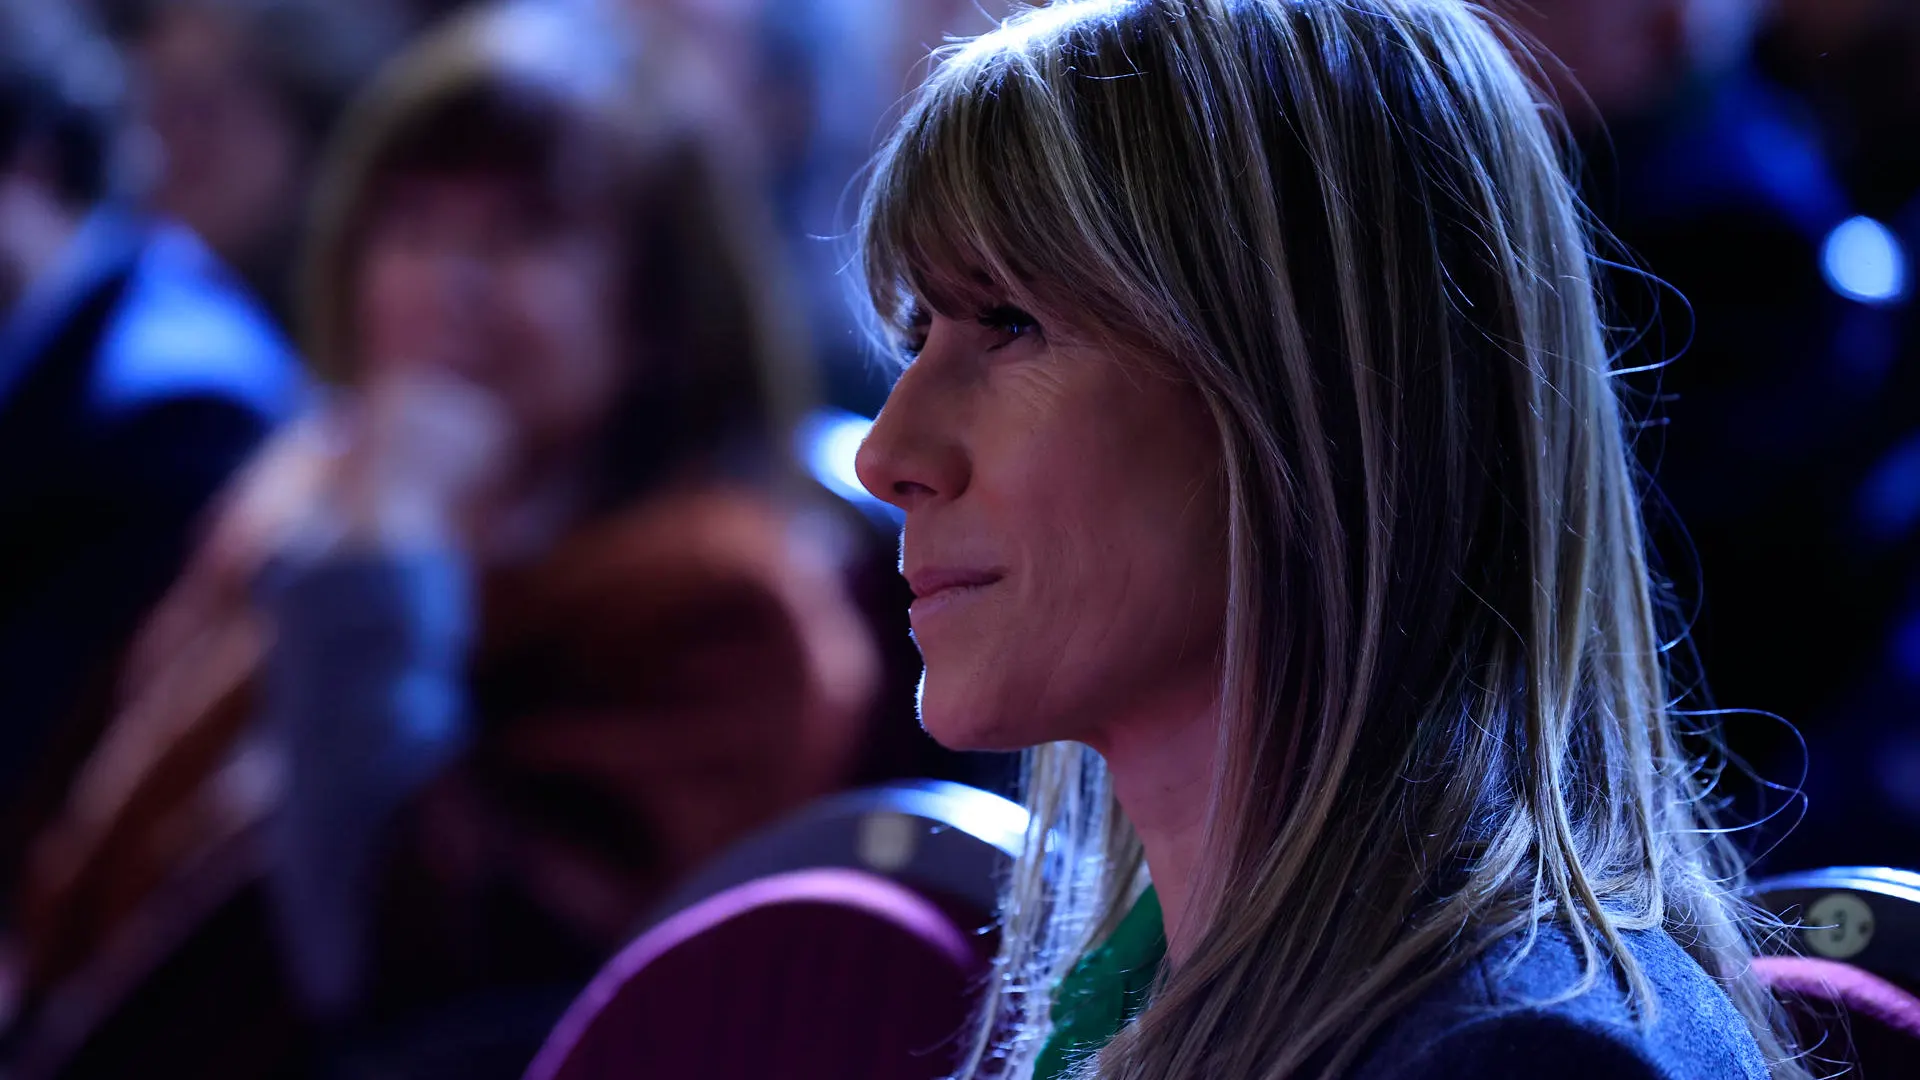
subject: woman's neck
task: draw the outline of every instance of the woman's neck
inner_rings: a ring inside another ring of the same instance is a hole
[[[1119,803],[1141,839],[1153,883],[1162,907],[1170,957],[1177,962],[1185,956],[1198,932],[1197,920],[1189,918],[1195,880],[1204,846],[1211,788],[1215,773],[1220,717],[1215,697],[1208,686],[1206,692],[1176,695],[1149,717],[1114,726],[1093,744],[1105,759]]]

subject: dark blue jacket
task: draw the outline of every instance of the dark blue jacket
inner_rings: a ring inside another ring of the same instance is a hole
[[[1651,1022],[1642,1028],[1629,1008],[1623,982],[1604,964],[1598,985],[1582,995],[1556,1003],[1551,1000],[1576,985],[1582,971],[1577,947],[1562,930],[1543,925],[1531,949],[1521,955],[1521,937],[1509,939],[1433,986],[1377,1034],[1348,1080],[1494,1080],[1540,1077],[1573,1080],[1766,1080],[1768,1067],[1743,1018],[1725,992],[1665,931],[1626,933],[1627,947],[1649,978],[1656,996]]]
[[[85,736],[63,729],[77,713],[105,706],[115,661],[140,619],[177,572],[206,502],[273,427],[300,406],[304,383],[294,354],[267,317],[190,233],[111,209],[90,215],[56,268],[35,283],[0,323],[0,801],[15,803],[28,777],[45,771],[46,754],[72,753]]]

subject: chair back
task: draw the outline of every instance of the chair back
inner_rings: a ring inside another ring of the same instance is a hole
[[[899,883],[859,869],[822,868],[778,874],[731,887],[678,912],[641,935],[603,969],[560,1021],[526,1075],[528,1080],[765,1080],[932,1080],[949,1074],[959,1062],[976,997],[989,967],[968,936],[938,905]]]
[[[1750,888],[1750,899],[1793,928],[1781,954],[1756,957],[1753,970],[1794,1015],[1802,1038],[1811,1050],[1809,1065],[1835,1061],[1835,1071],[1857,1063],[1861,1078],[1913,1076],[1920,1059],[1920,937],[1920,873],[1879,867],[1833,867],[1793,872],[1760,881]]]
[[[998,795],[954,782],[922,780],[852,791],[821,799],[739,842],[691,876],[659,905],[645,925],[651,926],[726,889],[770,875],[823,867],[855,869],[892,880],[936,902],[969,931],[988,927],[996,910],[998,889],[1023,845],[1029,815],[1024,807]]]
[[[1911,990],[1920,989],[1920,872],[1882,867],[1832,867],[1791,872],[1755,882],[1748,891],[1749,898],[1782,921],[1797,927],[1793,949],[1807,956],[1848,963]]]

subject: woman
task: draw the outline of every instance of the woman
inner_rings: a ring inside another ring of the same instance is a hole
[[[966,1076],[1234,1077],[1795,1076],[1773,1005],[1747,972],[1752,928],[1737,898],[1741,863],[1712,824],[1694,730],[1669,704],[1657,604],[1594,285],[1594,252],[1557,154],[1553,116],[1486,15],[1454,0],[1107,0],[1048,6],[950,51],[885,144],[863,210],[861,243],[872,302],[910,357],[857,462],[865,485],[903,510],[925,728],[948,746],[1025,749],[1030,842],[1005,896],[1002,956]]]
[[[268,450],[233,495],[194,571],[155,620],[131,666],[129,706],[77,789],[66,829],[47,842],[38,881],[33,973],[45,988],[111,961],[115,934],[166,907],[184,870],[218,865],[209,848],[250,851],[296,987],[309,1010],[332,1021],[405,1016],[486,994],[551,986],[554,1006],[621,942],[669,883],[748,829],[846,781],[856,765],[876,673],[874,645],[842,587],[838,552],[788,457],[797,357],[748,242],[759,233],[661,69],[636,63],[623,25],[600,23],[582,4],[490,4],[437,32],[389,69],[352,116],[326,175],[308,276],[309,355],[341,388],[326,408]],[[516,1072],[526,1058],[491,1054],[487,1068]],[[529,1054],[549,1016],[526,1020]]]

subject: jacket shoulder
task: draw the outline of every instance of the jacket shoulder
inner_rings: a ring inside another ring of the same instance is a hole
[[[1618,965],[1603,957],[1594,984],[1577,993],[1585,969],[1578,946],[1563,929],[1542,924],[1535,939],[1515,934],[1440,979],[1370,1041],[1352,1080],[1394,1077],[1533,1077],[1547,1070],[1563,1080],[1597,1077],[1649,1077],[1712,1080],[1764,1080],[1769,1071],[1745,1021],[1723,989],[1664,930],[1634,931],[1622,936],[1653,990],[1651,1002],[1631,999]]]
[[[303,403],[306,379],[296,354],[265,311],[192,235],[176,227],[158,226],[141,251],[122,298],[100,341],[92,392],[95,407],[109,415],[121,415],[179,399],[220,399],[272,421],[287,418]]]

